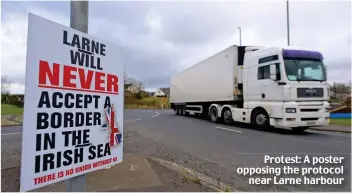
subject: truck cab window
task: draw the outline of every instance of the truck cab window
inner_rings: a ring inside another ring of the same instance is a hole
[[[270,65],[272,64],[269,64],[265,66],[258,67],[258,80],[266,79],[270,79]],[[277,70],[276,78],[277,80],[281,80],[280,65],[279,63],[274,64],[276,65],[276,72]]]
[[[276,80],[279,81],[281,80],[280,66],[280,63],[276,63],[275,66],[276,64]]]
[[[257,75],[258,80],[266,79],[270,79],[270,65],[272,64],[267,64],[267,65],[259,67],[258,68],[258,77]],[[264,63],[271,62],[275,62],[273,61],[279,60],[279,59],[278,55],[271,55],[273,56],[269,56],[261,58],[258,61],[259,64]],[[277,75],[276,73],[277,79],[277,80],[281,80],[280,65],[280,63],[275,63],[276,67]]]
[[[264,66],[258,67],[258,80],[266,79],[270,79],[270,69],[269,65]]]
[[[279,60],[278,55],[272,55],[274,56],[269,56],[262,58],[260,58],[258,62],[259,64],[273,61],[278,60]]]
[[[325,81],[326,79],[326,74],[324,65],[322,61],[321,60],[302,58],[284,58],[285,68],[288,80],[291,81]]]

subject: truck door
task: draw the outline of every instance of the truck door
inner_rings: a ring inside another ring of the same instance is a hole
[[[278,84],[278,83],[281,79],[281,72],[280,65],[281,64],[277,63],[272,62],[274,63],[268,63],[264,65],[259,66],[258,69],[258,81],[260,82],[261,88],[261,100],[264,101],[273,101],[271,102],[278,101],[283,101],[284,95],[284,88],[283,86]],[[273,64],[277,65],[276,66],[277,75],[276,77],[277,81],[274,81],[270,79],[270,65],[272,65]]]

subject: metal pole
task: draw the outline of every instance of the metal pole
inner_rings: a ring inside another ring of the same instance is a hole
[[[85,33],[88,33],[88,1],[75,1],[71,0],[70,13],[70,27],[77,30],[81,31]],[[84,174],[69,179],[65,181],[66,185],[67,192],[85,192],[86,190],[86,175]]]
[[[239,29],[239,41],[241,47],[241,28],[240,27],[236,27]]]
[[[85,33],[88,33],[88,1],[77,1],[71,0],[71,6],[70,13],[71,11],[70,20],[70,27],[77,30],[81,31]]]
[[[287,13],[287,41],[289,47],[290,44],[290,35],[289,20],[289,1],[288,0],[286,1]]]
[[[239,27],[236,28],[238,29],[240,33],[239,32],[240,36],[240,47],[242,45],[242,41],[241,28]]]

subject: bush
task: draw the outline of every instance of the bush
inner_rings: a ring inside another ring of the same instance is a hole
[[[142,97],[145,98],[150,97],[150,95],[146,92],[142,90],[143,91],[140,91]]]
[[[146,97],[142,99],[138,99],[133,96],[126,96],[125,94],[125,99],[124,103],[126,108],[161,108],[161,102],[159,98],[150,97]],[[163,105],[164,108],[169,108],[170,106],[170,104],[168,103]]]
[[[131,98],[134,97],[132,93],[130,91],[126,90],[125,91],[124,96],[126,101],[127,98]]]
[[[4,104],[9,104],[9,94],[5,93],[7,94],[2,94],[1,97],[1,103]]]
[[[138,99],[143,99],[143,94],[140,92],[139,92],[135,94],[135,98]]]
[[[347,107],[351,107],[351,97],[348,97],[346,101],[344,101],[344,105],[349,106]]]
[[[136,103],[136,99],[133,97],[126,97],[125,100],[125,104],[135,104]]]
[[[9,95],[8,98],[8,104],[9,104],[22,108],[24,105],[24,95]]]

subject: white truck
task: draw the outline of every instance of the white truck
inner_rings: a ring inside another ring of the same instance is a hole
[[[275,47],[269,48],[253,46],[238,46],[234,45],[173,76],[171,80],[170,97],[171,108],[179,115],[187,116],[191,113],[208,117],[213,122],[219,121],[229,124],[236,122],[249,123],[261,129],[276,127],[291,128],[298,131],[302,131],[312,127],[328,125],[329,117],[329,86],[327,82],[327,74],[326,67],[323,62],[323,55],[319,52],[305,49],[289,48],[279,48]]]

